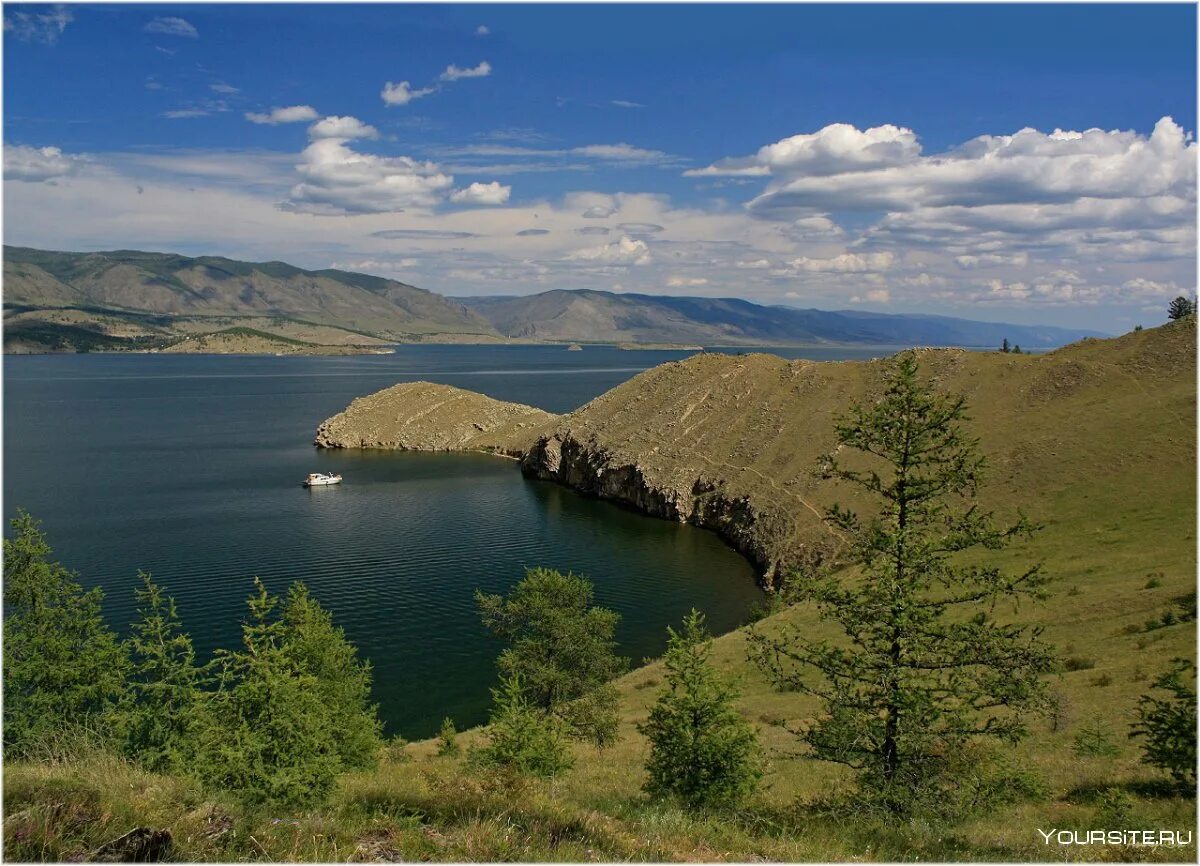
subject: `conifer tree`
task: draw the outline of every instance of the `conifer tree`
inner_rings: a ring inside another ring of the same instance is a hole
[[[1185,296],[1178,296],[1169,303],[1168,310],[1168,318],[1173,321],[1188,317],[1195,312],[1195,302]]]
[[[996,606],[1041,597],[1046,578],[1037,565],[1011,573],[962,554],[992,551],[1030,535],[1036,528],[1024,517],[1002,526],[972,501],[985,466],[976,441],[965,432],[966,407],[964,398],[940,395],[919,378],[916,353],[908,351],[891,363],[883,396],[868,405],[857,405],[836,426],[839,456],[826,456],[826,475],[849,485],[879,505],[877,513],[864,517],[837,505],[825,517],[846,542],[843,564],[855,569],[799,575],[787,587],[793,601],[813,606],[822,620],[833,623],[841,633],[840,640],[813,639],[792,625],[773,635],[758,631],[751,636],[751,655],[779,687],[814,695],[825,711],[803,734],[815,757],[859,769],[862,793],[894,812],[918,807],[923,795],[953,783],[949,760],[966,742],[981,739],[1015,741],[1025,736],[1028,715],[1046,710],[1050,702],[1042,676],[1057,667],[1051,651],[1038,640],[1040,631],[993,618]]]
[[[375,704],[370,702],[372,678],[370,664],[357,658],[357,649],[345,639],[344,630],[333,623],[331,615],[313,598],[304,584],[297,582],[292,584],[282,608],[283,654],[299,674],[314,677],[318,696],[335,720],[333,731],[337,753],[344,767],[359,769],[373,766],[382,746],[381,725]]]
[[[217,651],[218,687],[208,700],[207,724],[201,734],[197,770],[202,780],[214,787],[235,793],[248,807],[271,806],[298,809],[323,802],[331,791],[337,773],[342,767],[335,728],[338,722],[325,704],[318,679],[312,674],[298,670],[286,647],[287,627],[275,614],[279,599],[269,595],[261,581],[255,578],[256,593],[247,600],[251,615],[243,625],[243,649]]]
[[[492,690],[493,706],[490,716],[486,744],[472,751],[470,758],[474,766],[501,769],[518,775],[551,778],[571,769],[572,761],[567,746],[563,721],[536,706],[529,699],[520,674],[502,676],[499,687]]]
[[[562,718],[572,736],[606,746],[615,740],[618,722],[617,693],[609,682],[627,669],[628,661],[616,655],[615,629],[620,616],[613,611],[594,605],[593,586],[586,578],[543,568],[530,568],[508,597],[475,593],[484,626],[509,643],[496,662],[503,677],[520,681],[525,698],[534,706]]]
[[[21,510],[11,523],[11,537],[4,539],[3,741],[9,756],[24,754],[70,728],[88,728],[103,735],[114,732],[117,708],[125,696],[127,660],[123,647],[103,619],[101,607],[103,593],[98,587],[85,592],[71,572],[49,557],[53,554],[38,524],[28,513]]]
[[[694,609],[685,619],[681,632],[668,627],[669,641],[665,657],[666,687],[639,730],[650,742],[646,791],[656,797],[674,796],[691,807],[735,805],[753,792],[762,774],[762,755],[754,728],[733,708],[737,690],[714,669],[710,660],[711,642],[701,614]]]
[[[1192,682],[1195,678],[1195,665],[1186,659],[1177,658],[1172,660],[1172,667],[1153,682],[1153,688],[1166,692],[1166,698],[1147,693],[1141,696],[1136,712],[1137,718],[1129,737],[1143,739],[1143,761],[1167,772],[1183,792],[1194,796],[1196,787],[1197,745],[1197,694]]]
[[[143,586],[136,590],[139,619],[131,626],[131,634],[125,643],[131,661],[129,703],[126,728],[126,749],[130,756],[151,770],[162,772],[179,771],[190,765],[201,705],[202,671],[195,665],[195,654],[191,639],[183,630],[174,599],[166,595],[147,572],[138,572]]]
[[[457,731],[453,719],[445,716],[440,729],[439,736],[438,756],[457,757],[461,752],[461,747],[457,739]]]

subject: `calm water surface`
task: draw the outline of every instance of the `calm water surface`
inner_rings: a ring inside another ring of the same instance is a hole
[[[105,588],[107,618],[122,631],[132,617],[137,569],[149,570],[174,596],[201,655],[235,644],[254,574],[276,593],[302,578],[374,666],[376,698],[389,731],[415,737],[432,734],[446,714],[464,726],[484,719],[498,646],[485,635],[473,607],[473,590],[505,592],[533,565],[583,572],[595,582],[598,602],[621,612],[620,648],[635,661],[662,652],[665,626],[678,621],[693,605],[704,611],[717,632],[737,626],[760,597],[751,567],[710,532],[646,517],[548,484],[523,480],[514,462],[482,455],[319,452],[310,445],[317,425],[359,396],[402,381],[431,380],[558,412],[569,411],[642,370],[685,353],[598,348],[403,346],[394,355],[333,358],[125,355],[7,357],[4,362],[4,505],[6,518],[22,506],[42,520],[58,557],[87,584]],[[341,472],[347,481],[338,487],[305,491],[298,483],[310,471]],[[881,352],[783,351],[788,357],[870,357]]]

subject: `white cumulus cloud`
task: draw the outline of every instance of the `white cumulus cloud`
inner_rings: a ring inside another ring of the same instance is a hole
[[[608,265],[647,265],[651,260],[651,255],[647,244],[643,241],[625,236],[613,243],[576,250],[565,257],[569,260]]]
[[[895,256],[889,251],[872,253],[844,253],[828,258],[797,257],[788,262],[789,267],[796,271],[822,273],[854,273],[886,270],[892,266]]]
[[[443,174],[434,163],[418,161],[405,156],[385,157],[360,153],[351,149],[344,138],[318,138],[302,152],[300,164],[296,168],[303,181],[292,188],[284,209],[322,214],[358,214],[399,212],[411,207],[429,207],[440,201],[453,184],[452,176]]]
[[[666,281],[666,285],[673,288],[688,287],[698,287],[706,285],[710,282],[707,278],[697,277],[693,278],[676,275],[671,275]]]
[[[450,195],[450,201],[459,204],[488,205],[500,205],[507,202],[511,193],[511,186],[504,185],[494,181],[489,183],[474,182],[465,188],[457,190]]]
[[[373,139],[378,138],[378,131],[372,126],[363,122],[352,116],[328,116],[309,127],[309,135],[312,140],[326,139],[349,140],[367,138]]]
[[[810,134],[798,134],[763,147],[753,156],[723,159],[704,168],[686,171],[685,176],[760,176],[786,174],[798,174],[824,176],[909,163],[919,156],[921,148],[912,130],[888,124],[860,131],[850,124],[836,123]]]
[[[319,116],[315,109],[307,105],[296,105],[284,107],[276,107],[265,113],[247,112],[244,117],[252,123],[274,125],[286,123],[310,121],[315,119]]]
[[[64,154],[59,147],[43,147],[39,148],[22,145],[6,145],[3,150],[3,174],[5,179],[29,182],[42,182],[73,173],[82,161],[80,157]]]
[[[980,136],[942,155],[922,157],[912,156],[888,165],[797,172],[797,164],[786,164],[780,172],[769,166],[767,172],[780,178],[749,204],[752,211],[764,216],[785,216],[797,209],[824,211],[846,210],[902,212],[916,208],[972,207],[1020,203],[1053,205],[1092,199],[1114,199],[1174,196],[1196,197],[1196,145],[1170,117],[1160,119],[1149,137],[1130,131],[1088,130],[1079,134],[1055,130],[1049,135],[1030,128],[1008,136]]]
[[[413,89],[408,81],[402,81],[395,83],[389,81],[385,83],[380,95],[385,104],[389,106],[400,106],[408,104],[414,100],[428,95],[434,92],[434,88]]]
[[[462,79],[488,77],[491,74],[492,68],[489,62],[485,60],[474,67],[461,68],[453,64],[449,65],[441,75],[440,80],[448,82]]]

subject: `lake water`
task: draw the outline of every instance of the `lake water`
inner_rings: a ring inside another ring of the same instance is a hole
[[[568,411],[647,368],[685,353],[604,348],[401,346],[394,355],[333,358],[128,355],[17,356],[4,358],[4,504],[6,520],[21,506],[42,520],[57,558],[80,574],[81,583],[104,587],[106,616],[122,632],[133,617],[137,569],[149,570],[177,599],[186,626],[203,658],[219,646],[235,646],[255,574],[278,594],[301,578],[374,666],[375,694],[388,730],[413,738],[432,734],[446,714],[463,726],[484,720],[499,646],[484,633],[474,608],[473,591],[506,592],[530,565],[584,573],[595,582],[597,602],[621,612],[620,649],[635,662],[664,649],[666,625],[678,622],[693,605],[705,612],[717,633],[738,626],[760,596],[751,567],[710,532],[639,515],[547,483],[526,481],[513,461],[481,455],[316,451],[311,444],[317,424],[360,396],[402,381],[431,380],[558,412]],[[306,491],[298,482],[311,471],[340,471],[346,479],[342,486]],[[870,357],[878,351],[780,351],[781,355],[823,358]]]

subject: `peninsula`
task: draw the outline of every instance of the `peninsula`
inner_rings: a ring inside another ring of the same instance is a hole
[[[878,389],[885,362],[790,362],[774,355],[704,353],[648,370],[568,414],[559,416],[440,384],[404,383],[359,400],[320,427],[315,444],[321,447],[364,447],[421,450],[484,450],[517,457],[526,476],[559,482],[580,492],[621,503],[651,515],[714,529],[759,568],[766,585],[793,569],[826,561],[840,544],[821,517],[832,503],[854,504],[852,494],[820,476],[820,456],[834,447],[834,418]],[[989,507],[1011,512],[1028,507],[1033,492],[1073,491],[1069,501],[1091,513],[1119,489],[1138,499],[1149,495],[1138,482],[1163,453],[1181,453],[1179,442],[1194,443],[1195,323],[1190,319],[1108,340],[1090,339],[1038,356],[921,348],[921,369],[943,389],[966,396],[972,411],[972,425],[992,463],[982,498]],[[1123,451],[1099,473],[1095,459],[1080,460],[1076,455],[1106,453],[1117,447]]]

